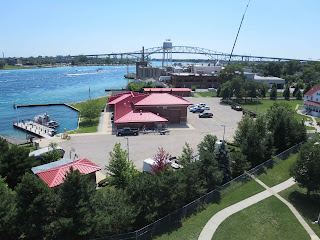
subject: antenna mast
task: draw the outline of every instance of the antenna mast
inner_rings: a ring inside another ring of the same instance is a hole
[[[244,13],[242,19],[237,33],[236,38],[234,42],[234,44],[230,55],[229,60],[227,65],[229,65],[233,52],[234,48],[236,44],[237,40],[242,24],[243,21],[247,10],[250,2],[252,0],[249,0]]]

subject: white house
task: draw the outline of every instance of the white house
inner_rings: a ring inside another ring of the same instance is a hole
[[[306,114],[309,114],[316,117],[320,117],[320,87],[318,84],[317,86],[313,86],[308,92],[304,94],[304,100],[303,105],[302,112]]]

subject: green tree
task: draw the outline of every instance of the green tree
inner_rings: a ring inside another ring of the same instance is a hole
[[[277,98],[277,88],[273,86],[276,84],[274,84],[271,89],[270,95],[270,99],[272,100],[276,100]]]
[[[7,152],[8,152],[9,148],[8,144],[6,140],[0,137],[0,162],[1,160],[1,156]]]
[[[127,196],[126,192],[120,189],[116,189],[108,187],[104,192],[104,196],[98,194],[97,197],[101,200],[98,200],[99,208],[101,217],[99,217],[98,226],[99,231],[101,236],[102,234],[107,235],[111,235],[118,234],[126,232],[129,232],[133,230],[133,226],[136,219],[136,212],[133,206],[129,202],[129,196]]]
[[[191,148],[190,143],[189,145],[186,141],[184,148],[183,146],[182,155],[178,158],[181,160],[181,164],[184,165],[186,165],[192,162],[194,162],[193,156],[194,152],[195,151]]]
[[[234,93],[236,97],[240,99],[244,97],[245,95],[245,91],[243,87],[244,81],[239,77],[234,77],[232,80],[232,88],[234,89]]]
[[[22,177],[25,173],[30,171],[32,167],[37,166],[40,162],[33,157],[29,157],[29,150],[22,147],[19,147],[15,145],[13,145],[6,153],[2,155],[0,163],[0,175],[6,177],[6,181],[9,187],[12,189],[17,185],[17,183],[21,182]]]
[[[16,220],[16,196],[14,192],[10,189],[7,186],[3,178],[2,179],[0,175],[0,239],[16,239],[19,237],[18,235]]]
[[[312,87],[312,85],[309,81],[309,83],[307,83],[304,89],[303,94],[307,93]]]
[[[233,96],[233,92],[232,85],[231,81],[228,81],[224,83],[223,84],[221,87],[220,95],[218,96],[220,96],[224,99],[229,99]]]
[[[17,185],[15,190],[17,195],[17,216],[20,233],[24,235],[28,239],[52,239],[55,234],[53,224],[55,220],[55,211],[57,204],[57,197],[53,190],[49,188],[47,184],[41,179],[36,177],[32,174],[26,173],[23,177],[21,183]]]
[[[217,137],[209,134],[205,135],[204,139],[198,146],[199,156],[200,154],[199,160],[200,164],[199,165],[201,179],[203,182],[203,186],[208,190],[212,190],[222,182],[223,176],[218,166],[218,162],[215,157],[215,145],[217,141]]]
[[[247,96],[251,98],[251,102],[252,100],[252,98],[256,98],[257,96],[257,86],[256,82],[252,81],[247,81],[245,85],[246,93],[247,91]]]
[[[159,172],[159,175],[156,177],[148,173],[143,173],[136,176],[130,181],[126,190],[127,197],[129,196],[131,204],[133,205],[137,215],[135,223],[135,228],[139,228],[164,216],[182,206],[184,202],[185,194],[185,186],[181,180],[181,175],[168,169]]]
[[[314,144],[316,143],[312,142],[303,145],[300,150],[296,162],[292,166],[290,170],[290,174],[298,183],[300,187],[307,188],[307,195],[309,196],[312,191],[320,191],[320,149],[319,144]]]
[[[306,140],[306,129],[303,123],[297,121],[294,116],[294,112],[288,104],[281,103],[283,104],[274,103],[274,105],[268,110],[267,115],[268,129],[271,133],[274,141],[274,145],[278,153],[279,153],[287,149],[296,144]]]
[[[101,114],[101,109],[99,105],[96,101],[92,100],[88,100],[90,101],[85,102],[83,109],[80,111],[81,115],[84,119],[90,123],[92,123],[94,119],[98,118]]]
[[[260,83],[258,86],[258,95],[262,98],[264,98],[265,97],[267,92],[269,89],[269,85],[265,83]]]
[[[222,141],[221,145],[215,149],[215,157],[218,162],[218,167],[221,172],[222,172],[223,178],[223,183],[225,183],[231,180],[232,176],[231,161],[229,154],[229,151],[224,141]]]
[[[283,94],[283,98],[284,96],[285,100],[289,100],[290,98],[290,90],[288,86],[287,86],[284,91]]]
[[[74,171],[71,166],[69,173],[67,173],[63,184],[59,186],[58,196],[60,199],[57,210],[57,239],[86,239],[95,235],[95,234],[99,219],[96,218],[99,216],[97,207],[99,206],[96,201],[96,185],[93,181],[89,181],[88,176],[82,174],[77,170]]]
[[[297,100],[301,100],[302,98],[302,94],[300,89],[298,89],[295,94],[294,96],[295,96]]]
[[[238,145],[242,152],[246,157],[248,161],[253,165],[251,166],[256,166],[261,163],[269,159],[274,152],[272,135],[269,132],[267,128],[267,122],[264,116],[258,116],[256,120],[253,119],[246,115],[238,124],[238,128],[237,128],[234,139],[235,144]]]
[[[57,143],[53,142],[51,142],[48,147],[49,147],[49,152],[45,153],[42,157],[45,164],[48,163],[58,161],[60,158],[61,160],[61,154],[60,150],[57,149]]]
[[[3,69],[5,65],[3,61],[0,61],[0,69]]]
[[[248,163],[246,156],[243,153],[238,151],[235,151],[230,153],[230,156],[232,164],[231,163],[232,170],[232,174],[233,178],[237,177],[244,173],[244,171],[250,169],[251,165],[249,161]]]
[[[296,83],[295,88],[293,94],[293,96],[296,96],[296,93],[305,87],[304,86],[304,85],[302,80],[300,80]]]
[[[85,63],[88,62],[88,58],[85,56],[81,56],[80,55],[79,60],[81,63]]]
[[[127,185],[132,177],[138,173],[136,169],[135,171],[134,165],[132,161],[128,162],[127,159],[128,159],[128,155],[127,151],[121,149],[121,145],[120,143],[116,143],[114,147],[112,152],[109,153],[110,155],[109,165],[105,168],[108,172],[110,174],[111,178],[110,184],[118,188],[124,189]]]

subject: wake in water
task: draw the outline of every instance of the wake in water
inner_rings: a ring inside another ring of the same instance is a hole
[[[69,74],[67,73],[63,75],[68,76],[76,76],[87,75],[91,75],[96,74],[98,73],[83,73]]]

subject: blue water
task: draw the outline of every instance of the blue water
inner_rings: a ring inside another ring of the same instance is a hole
[[[99,97],[106,95],[105,89],[118,89],[126,86],[127,82],[123,75],[127,73],[127,66],[85,66],[83,67],[71,67],[57,68],[35,69],[9,70],[0,70],[0,135],[6,135],[21,138],[25,138],[25,133],[19,130],[13,128],[13,121],[32,119],[37,115],[46,111],[50,115],[52,119],[57,119],[61,126],[56,130],[59,134],[65,127],[68,131],[77,128],[78,116],[77,112],[65,106],[35,107],[13,109],[13,104],[18,105],[34,104],[57,103],[72,103],[89,99],[89,86],[90,90],[91,98]],[[129,66],[129,73],[135,72],[134,66]],[[97,72],[97,68],[103,69]]]

